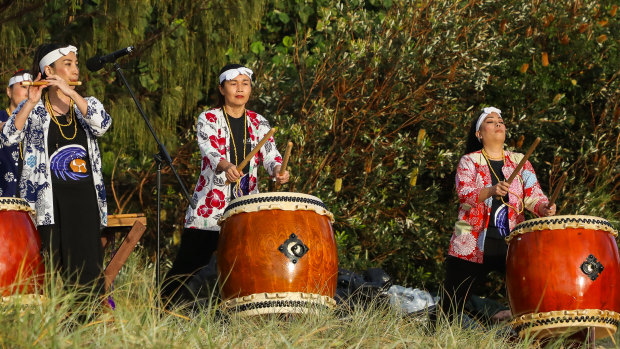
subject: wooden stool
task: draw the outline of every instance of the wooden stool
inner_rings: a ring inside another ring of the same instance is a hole
[[[108,215],[108,227],[102,232],[101,241],[104,249],[111,245],[114,249],[117,232],[122,232],[131,227],[117,251],[112,253],[112,257],[104,272],[106,290],[110,290],[109,289],[117,275],[146,229],[146,218],[144,214],[140,213],[136,214],[128,214]]]

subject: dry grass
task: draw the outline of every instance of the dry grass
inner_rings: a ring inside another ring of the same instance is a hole
[[[404,317],[384,303],[373,304],[366,309],[319,310],[308,315],[247,317],[220,316],[212,304],[193,311],[182,308],[163,310],[157,306],[153,268],[144,266],[142,254],[133,255],[117,280],[114,296],[116,303],[115,312],[100,306],[101,302],[89,295],[87,301],[80,301],[78,290],[63,286],[55,276],[45,283],[46,301],[27,306],[21,305],[18,299],[3,303],[0,321],[0,342],[3,348],[39,347],[60,348],[106,347],[111,348],[139,347],[158,348],[201,348],[218,347],[252,348],[273,347],[302,348],[306,347],[321,348],[341,347],[350,348],[427,348],[529,348],[536,344],[530,340],[516,341],[510,339],[508,328],[504,326],[488,329],[464,329],[456,323],[449,324],[443,318],[438,321],[436,330],[430,330],[424,318]],[[565,343],[560,340],[546,344],[552,348],[565,347]],[[598,346],[614,347],[613,341],[607,340],[597,342]],[[615,342],[620,343],[619,335],[615,334]]]

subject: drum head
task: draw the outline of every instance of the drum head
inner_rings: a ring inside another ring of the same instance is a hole
[[[582,215],[565,215],[561,216],[553,216],[537,218],[525,221],[517,225],[506,239],[508,243],[516,236],[536,231],[572,228],[579,228],[606,231],[616,237],[618,236],[618,232],[614,228],[611,223],[604,219],[598,217]]]
[[[328,211],[324,203],[318,198],[308,194],[285,192],[274,192],[272,193],[263,193],[243,196],[232,200],[226,208],[224,213],[218,222],[220,226],[228,218],[239,213],[256,212],[266,210],[282,210],[295,211],[300,210],[309,211],[313,211],[318,214],[327,216],[334,223],[334,218],[332,213]]]
[[[0,211],[25,211],[29,213],[34,216],[35,214],[35,210],[31,208],[27,201],[23,199],[19,198],[11,197],[0,197]]]

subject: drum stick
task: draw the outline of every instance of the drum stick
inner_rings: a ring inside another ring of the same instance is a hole
[[[48,82],[43,80],[41,81],[23,81],[22,80],[21,85],[26,86],[43,86],[48,84]],[[78,86],[82,85],[82,82],[80,81],[67,81],[68,85],[73,86]]]
[[[559,181],[553,193],[549,202],[548,207],[552,207],[554,205],[556,200],[559,195],[559,194],[562,189],[565,182],[567,178],[567,172],[564,172]]]
[[[243,170],[243,169],[260,149],[269,139],[276,132],[276,128],[271,128],[265,136],[261,139],[257,145],[243,160],[237,167],[238,172]],[[230,184],[230,182],[226,180],[226,185]]]
[[[537,137],[524,156],[506,182],[510,185],[511,183],[522,168],[539,143],[540,141],[540,137]]]
[[[292,149],[293,143],[289,141],[286,149],[285,154],[281,167],[279,174],[282,175],[284,175]],[[278,190],[280,186],[280,184],[276,184],[276,190]]]

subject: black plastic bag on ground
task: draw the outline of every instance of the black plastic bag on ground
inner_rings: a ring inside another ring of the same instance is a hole
[[[390,276],[383,270],[379,268],[369,268],[361,274],[350,271],[345,269],[339,268],[338,278],[335,299],[338,305],[348,307],[350,311],[357,307],[367,308],[371,305],[388,301],[386,292],[392,284]]]

